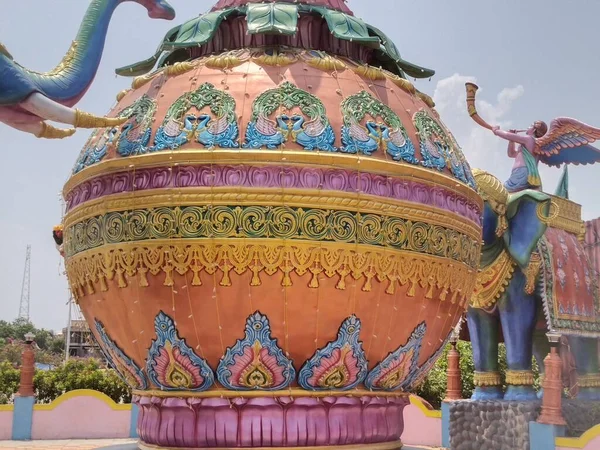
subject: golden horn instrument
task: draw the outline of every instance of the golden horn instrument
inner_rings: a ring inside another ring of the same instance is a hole
[[[478,114],[475,104],[476,93],[479,88],[476,84],[469,82],[465,83],[467,95],[466,101],[469,114],[474,121],[481,126],[487,129],[492,130],[492,126],[483,120]]]
[[[90,114],[82,111],[78,109],[75,109],[76,114],[74,126],[77,128],[101,128],[112,127],[120,125],[126,122],[129,119],[126,117],[119,117],[113,118],[101,117]]]

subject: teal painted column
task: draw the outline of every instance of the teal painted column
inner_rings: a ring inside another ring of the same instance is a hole
[[[130,437],[133,438],[137,438],[139,437],[137,431],[137,425],[139,410],[138,405],[134,403],[132,403],[131,413],[130,432]]]
[[[529,426],[530,446],[530,450],[553,450],[556,448],[555,441],[556,437],[561,437],[565,435],[565,427],[538,423],[536,422],[530,422]]]
[[[447,402],[442,402],[441,408],[442,416],[442,447],[451,448],[450,443],[450,404]]]
[[[35,397],[21,397],[17,396],[14,400],[13,420],[12,429],[12,440],[31,440],[32,424],[33,408],[35,401]]]

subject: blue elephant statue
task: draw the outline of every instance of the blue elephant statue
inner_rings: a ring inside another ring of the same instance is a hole
[[[543,361],[549,350],[549,344],[543,333],[549,329],[569,336],[569,344],[576,363],[580,389],[579,397],[590,399],[600,399],[600,390],[598,360],[598,337],[600,333],[600,312],[598,306],[598,293],[593,279],[588,272],[589,267],[581,244],[573,233],[549,227],[551,206],[558,207],[551,196],[540,191],[526,190],[510,194],[498,179],[485,171],[475,170],[474,175],[480,194],[484,199],[482,252],[477,286],[467,311],[468,330],[472,344],[475,368],[473,400],[533,400],[538,397],[533,387],[532,357],[534,353],[543,375]],[[498,345],[501,335],[504,339],[507,354],[506,389],[504,393],[498,367]]]

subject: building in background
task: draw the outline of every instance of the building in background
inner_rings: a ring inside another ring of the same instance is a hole
[[[70,335],[70,339],[67,339],[69,333],[68,328],[63,328],[62,333],[65,338],[65,347],[68,347],[68,353],[70,357],[94,357],[101,358],[101,352],[86,321],[84,320],[71,320]]]

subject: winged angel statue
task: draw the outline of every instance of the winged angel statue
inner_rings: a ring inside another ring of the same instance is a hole
[[[508,156],[515,159],[509,180],[504,184],[509,192],[516,192],[526,189],[541,190],[541,181],[538,169],[539,162],[552,166],[559,167],[564,164],[591,164],[600,162],[600,150],[590,145],[600,138],[600,128],[593,127],[571,118],[562,117],[554,119],[549,128],[545,122],[538,121],[526,130],[516,130],[504,131],[496,126],[492,127],[480,118],[475,107],[475,97],[478,87],[472,83],[467,83],[467,104],[470,115],[478,124],[493,131],[495,135],[509,141]]]

